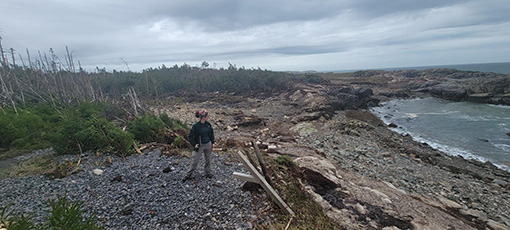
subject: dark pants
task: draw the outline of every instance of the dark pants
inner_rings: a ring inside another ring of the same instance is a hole
[[[190,169],[187,174],[187,176],[191,177],[196,169],[201,157],[202,153],[204,154],[205,159],[205,163],[204,170],[206,174],[210,175],[212,174],[211,167],[212,142],[207,142],[209,143],[204,144],[199,147],[198,151],[193,151],[192,156],[192,164]]]

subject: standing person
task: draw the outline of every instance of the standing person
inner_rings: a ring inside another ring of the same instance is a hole
[[[201,120],[196,122],[192,127],[188,135],[188,139],[191,145],[194,147],[192,155],[192,163],[190,168],[183,180],[184,181],[195,178],[193,174],[200,160],[202,153],[204,154],[205,162],[204,170],[207,178],[212,178],[213,176],[211,169],[211,159],[212,149],[214,146],[214,134],[212,126],[208,121],[209,119],[209,113],[204,109],[196,112],[195,116]]]

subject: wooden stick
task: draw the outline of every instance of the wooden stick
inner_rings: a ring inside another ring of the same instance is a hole
[[[260,184],[261,182],[254,177],[250,175],[242,173],[236,172],[235,171],[232,175],[232,177],[236,178],[237,179],[238,179],[255,183]]]
[[[141,150],[139,149],[135,142],[133,142],[133,145],[135,149],[138,154],[142,154]]]
[[[293,219],[293,217],[291,217],[285,229],[286,230],[288,229]]]
[[[278,206],[284,210],[289,214],[293,216],[295,216],[295,214],[276,192],[267,182],[260,174],[244,155],[241,151],[238,151],[237,153],[242,162],[253,177],[257,178],[260,182],[260,184],[273,200],[274,201],[276,202]]]
[[[252,144],[255,150],[256,155],[258,159],[259,163],[260,164],[263,175],[267,182],[272,186],[272,184],[268,174],[267,173],[267,168],[266,170],[264,159],[263,159],[259,149],[258,146],[255,141],[252,140]]]

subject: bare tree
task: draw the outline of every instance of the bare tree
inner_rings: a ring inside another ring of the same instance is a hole
[[[6,60],[4,54],[3,48],[1,43],[2,39],[1,35],[0,37],[0,51],[2,60],[0,61],[2,61],[2,65],[5,66],[7,66]]]

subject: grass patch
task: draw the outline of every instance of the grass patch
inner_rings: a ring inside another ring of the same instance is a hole
[[[27,153],[27,151],[20,150],[16,149],[13,149],[3,152],[0,153],[0,161],[12,158],[23,155]]]
[[[265,157],[266,165],[272,178],[276,178],[273,181],[274,187],[279,193],[282,198],[296,214],[291,223],[289,229],[340,229],[340,227],[324,214],[322,207],[313,200],[312,196],[305,191],[298,179],[303,177],[301,170],[292,160],[293,159],[287,156],[283,156],[280,158],[274,159],[270,157]],[[276,216],[276,220],[271,225],[277,229],[285,229],[290,219],[290,216],[282,213]],[[256,226],[257,229],[268,229],[272,226],[264,224]],[[278,209],[277,205],[274,204],[275,208]]]
[[[42,174],[50,170],[54,167],[56,163],[53,155],[49,154],[49,155],[36,156],[18,164],[13,164],[4,168],[0,169],[0,179],[3,179],[13,177],[22,177],[32,175],[37,175]]]

